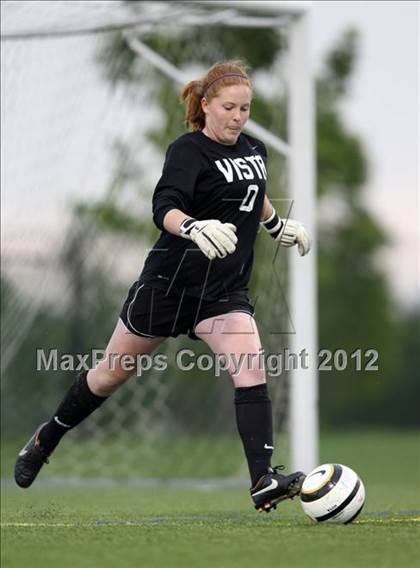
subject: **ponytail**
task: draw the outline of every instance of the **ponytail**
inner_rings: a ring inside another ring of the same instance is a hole
[[[184,122],[186,127],[195,130],[202,130],[205,125],[205,116],[201,106],[201,101],[203,94],[203,86],[201,80],[192,80],[183,89],[181,95],[181,99],[186,105],[186,113]]]

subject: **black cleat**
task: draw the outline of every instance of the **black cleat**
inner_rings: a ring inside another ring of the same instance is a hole
[[[15,465],[15,480],[18,486],[25,488],[29,487],[33,482],[38,474],[44,463],[49,463],[48,455],[40,445],[38,437],[41,430],[46,423],[40,425],[31,438],[19,453]]]
[[[302,485],[306,476],[303,472],[296,472],[289,475],[278,474],[277,470],[284,469],[284,466],[276,466],[268,473],[262,476],[250,491],[256,510],[260,512],[264,511],[268,512],[280,502],[289,498],[291,499],[300,493]]]

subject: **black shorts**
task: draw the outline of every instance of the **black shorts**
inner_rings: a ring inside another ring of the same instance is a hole
[[[164,291],[141,282],[136,281],[131,287],[120,314],[122,320],[127,328],[134,334],[145,337],[176,337],[183,334],[187,335],[193,339],[199,339],[194,333],[195,326],[202,320],[231,312],[243,312],[253,316],[254,310],[245,291],[238,291],[230,293],[228,298],[212,301],[202,299],[184,295],[168,294]]]

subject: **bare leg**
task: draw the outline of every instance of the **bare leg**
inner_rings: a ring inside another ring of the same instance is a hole
[[[238,431],[241,437],[249,468],[252,486],[255,487],[259,480],[270,471],[273,446],[273,435],[271,405],[265,382],[265,374],[261,359],[261,344],[257,328],[253,317],[248,314],[237,312],[232,312],[202,321],[195,328],[195,334],[206,342],[215,354],[227,356],[228,369],[235,387],[235,409]]]
[[[264,368],[259,363],[260,355],[262,350],[261,343],[256,323],[253,317],[245,313],[239,312],[232,312],[201,321],[195,328],[195,334],[208,344],[212,351],[216,354],[227,354],[229,363],[228,371],[232,378],[235,387],[248,387],[266,383]],[[235,370],[234,361],[238,362],[242,361],[240,368]]]
[[[107,346],[104,360],[99,363],[96,368],[89,371],[87,377],[87,382],[91,391],[96,395],[106,397],[113,393],[116,389],[133,375],[134,370],[125,370],[121,364],[120,359],[122,355],[129,355],[133,356],[150,354],[166,338],[150,338],[138,336],[129,331],[125,326],[121,319],[119,319]]]

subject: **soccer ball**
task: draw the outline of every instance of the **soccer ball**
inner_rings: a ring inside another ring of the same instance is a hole
[[[302,486],[300,498],[304,512],[313,520],[318,523],[323,522],[347,524],[353,521],[360,513],[365,501],[365,490],[362,480],[352,469],[344,465],[336,464],[322,464],[308,474]]]

